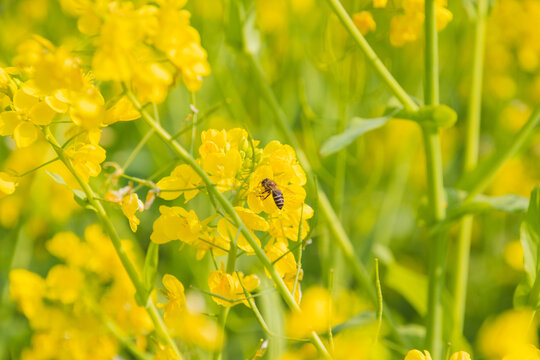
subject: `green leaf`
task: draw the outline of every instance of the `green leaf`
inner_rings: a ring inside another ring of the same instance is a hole
[[[540,289],[540,285],[537,275],[540,269],[538,262],[539,258],[538,254],[540,241],[540,188],[536,186],[531,193],[528,211],[520,227],[520,240],[523,248],[524,266],[524,277],[516,289],[514,295],[514,305],[528,305],[538,308]]]
[[[321,156],[328,156],[346,147],[355,141],[357,138],[366,133],[381,127],[385,125],[391,117],[391,115],[372,119],[353,118],[351,126],[340,134],[330,137],[322,146],[320,152]]]
[[[533,285],[536,280],[536,276],[539,269],[538,264],[538,248],[540,241],[540,189],[538,186],[533,189],[527,214],[521,225],[520,232],[520,240],[523,248],[524,258],[524,268],[529,285]]]
[[[63,178],[59,175],[55,173],[50,172],[46,170],[45,172],[57,183],[63,185],[65,185],[66,184]]]
[[[159,258],[159,245],[151,241],[148,247],[144,265],[143,270],[143,285],[149,295],[152,291],[155,284],[155,277],[156,277]]]
[[[405,266],[399,265],[396,261],[387,265],[387,272],[383,284],[391,288],[403,296],[421,316],[425,315],[427,310],[427,278],[423,275],[411,270]]]

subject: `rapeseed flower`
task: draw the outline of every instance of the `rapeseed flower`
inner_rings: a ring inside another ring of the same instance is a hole
[[[136,193],[132,193],[125,196],[122,200],[121,205],[122,211],[129,221],[130,227],[133,232],[137,232],[137,228],[141,221],[135,216],[136,211],[140,212],[144,211],[144,205]]]
[[[0,199],[1,199],[9,195],[14,193],[16,188],[18,184],[18,182],[17,178],[8,174],[4,172],[0,172]]]
[[[89,178],[97,176],[101,172],[101,168],[100,164],[106,159],[106,153],[104,149],[98,145],[80,143],[76,143],[66,149],[65,153],[70,160],[71,160],[77,174],[86,182],[88,182]]]
[[[249,307],[249,303],[245,298],[244,289],[248,292],[254,291],[259,286],[260,281],[256,275],[243,276],[245,275],[241,272],[236,272],[233,274],[229,274],[222,269],[211,272],[208,280],[208,284],[210,292],[220,296],[220,297],[213,296],[212,299],[218,304],[227,307],[233,306],[240,302]]]

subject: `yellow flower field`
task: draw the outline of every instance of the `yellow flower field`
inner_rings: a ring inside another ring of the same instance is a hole
[[[135,359],[140,360],[235,359],[306,360],[539,360],[540,265],[540,0],[365,0],[7,0],[0,2],[0,359],[51,360]]]

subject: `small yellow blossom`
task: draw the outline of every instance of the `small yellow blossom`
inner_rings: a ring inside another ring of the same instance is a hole
[[[259,286],[260,281],[256,275],[243,276],[245,275],[241,272],[235,272],[233,276],[222,270],[211,271],[208,281],[209,290],[214,294],[221,296],[219,297],[212,297],[215,302],[226,307],[233,306],[240,302],[244,303],[245,305],[249,307],[249,303],[245,299],[244,289],[249,292],[254,290]]]
[[[293,254],[288,248],[286,242],[278,240],[272,241],[267,244],[264,249],[266,254],[274,266],[274,267],[291,293],[294,292],[295,300],[299,302],[302,295],[300,287],[300,281],[303,276],[303,272],[301,268],[299,272],[298,270],[297,264]],[[268,272],[265,273],[269,276]]]
[[[135,192],[131,194],[127,195],[123,198],[121,203],[122,211],[129,221],[130,227],[133,232],[137,232],[137,228],[141,221],[134,215],[137,211],[141,212],[144,211],[144,205]]]
[[[415,349],[408,352],[404,360],[432,360],[430,353],[426,350],[424,350],[424,354],[423,355],[421,351]]]
[[[17,178],[8,174],[4,172],[0,172],[0,200],[8,195],[9,195],[14,193],[16,188],[18,184]]]
[[[161,216],[153,223],[153,232],[151,235],[151,240],[156,243],[161,244],[178,239],[190,245],[194,244],[199,238],[202,226],[196,214],[193,210],[187,211],[180,207],[173,207],[161,206],[160,209]]]
[[[471,360],[471,357],[467,352],[463,351],[458,351],[460,352],[456,352],[451,355],[450,360]]]
[[[78,143],[67,149],[65,153],[70,158],[77,173],[84,181],[88,182],[89,178],[97,176],[101,172],[101,168],[100,164],[106,159],[106,153],[104,149],[98,145]]]
[[[373,7],[376,8],[382,8],[386,7],[387,3],[387,0],[373,0]]]
[[[218,221],[217,232],[226,242],[236,241],[236,246],[250,254],[254,254],[254,251],[243,234],[239,230],[236,226],[231,223],[228,219],[223,218]],[[255,240],[258,246],[260,246],[260,241],[252,231],[268,231],[269,226],[265,219],[257,215],[247,208],[239,207],[235,207],[235,210],[244,224],[250,232],[252,236]]]
[[[159,197],[160,197],[166,200],[173,200],[183,194],[185,202],[186,203],[197,195],[201,191],[197,188],[202,184],[202,180],[198,174],[194,171],[192,167],[186,164],[183,164],[176,167],[169,176],[162,178],[156,185],[160,190]],[[172,191],[174,190],[180,190],[178,191]]]
[[[376,24],[370,12],[366,11],[362,11],[353,15],[353,21],[355,25],[358,29],[362,35],[366,35],[367,33],[371,31],[375,31],[376,27]]]
[[[169,274],[165,274],[163,277],[162,282],[166,289],[163,293],[168,300],[167,304],[159,306],[164,307],[164,321],[168,326],[178,319],[179,316],[185,311],[186,303],[183,284],[175,277]]]
[[[7,111],[0,113],[0,136],[13,136],[18,147],[28,147],[36,141],[40,135],[40,131],[39,126],[44,125],[48,125],[52,120],[56,112],[48,105],[44,102],[40,102],[39,98],[26,92],[21,88],[14,94],[13,101],[14,110]]]
[[[91,256],[88,244],[80,240],[78,236],[71,232],[61,232],[56,234],[53,238],[46,243],[46,247],[49,252],[58,258],[63,260],[70,265],[78,267],[84,267],[85,264]]]

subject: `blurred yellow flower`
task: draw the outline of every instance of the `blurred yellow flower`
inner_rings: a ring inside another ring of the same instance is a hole
[[[211,271],[208,281],[209,290],[214,294],[221,296],[219,297],[211,297],[217,304],[227,307],[233,306],[241,302],[242,303],[249,307],[249,304],[245,298],[244,289],[249,292],[250,292],[258,288],[260,281],[256,275],[243,276],[245,275],[241,272],[236,272],[232,275],[222,270]],[[240,302],[236,300],[245,299]]]
[[[331,326],[335,325],[336,319],[332,313],[334,305],[330,294],[327,289],[319,286],[314,286],[307,289],[304,294],[300,303],[301,312],[292,313],[288,316],[287,323],[287,332],[291,337],[302,338],[307,337],[312,331],[319,332],[327,331]]]
[[[373,0],[373,7],[376,8],[382,8],[386,7],[387,3],[387,0]]]
[[[371,31],[375,31],[376,28],[376,24],[370,12],[366,11],[361,11],[361,12],[354,14],[352,19],[355,25],[358,29],[362,35],[366,35],[367,33]]]
[[[22,269],[14,269],[9,272],[9,284],[10,299],[18,303],[20,310],[30,319],[34,317],[34,315],[38,314],[41,308],[43,296],[44,296],[46,287],[44,279],[38,275],[29,271]]]
[[[18,182],[17,178],[8,174],[4,172],[0,172],[0,200],[8,195],[9,195],[14,193],[17,186],[18,186]]]
[[[451,355],[450,360],[471,360],[471,357],[467,352],[463,351],[458,351],[460,352],[456,352]]]
[[[122,200],[121,205],[122,211],[129,221],[130,227],[133,232],[137,232],[137,228],[141,221],[135,216],[136,211],[140,212],[144,211],[144,205],[136,193],[132,193],[125,196]]]
[[[507,243],[505,247],[503,255],[505,262],[513,268],[520,271],[524,269],[523,254],[523,248],[519,240],[515,240]]]
[[[403,360],[432,360],[430,353],[426,350],[424,350],[424,354],[422,354],[422,352],[418,350],[414,349],[415,350],[410,350],[405,357],[405,359]]]
[[[538,339],[536,332],[536,324],[533,318],[534,312],[529,309],[519,309],[507,311],[494,318],[486,320],[482,326],[478,334],[478,347],[487,359],[499,359],[518,350],[528,344],[537,345]]]
[[[47,289],[47,297],[51,299],[57,300],[65,304],[69,304],[74,302],[78,299],[84,278],[82,273],[76,268],[63,265],[57,265],[50,269],[45,280]]]
[[[510,353],[504,356],[501,360],[540,360],[540,350],[535,346],[531,344],[526,344],[520,346],[516,348]]]

